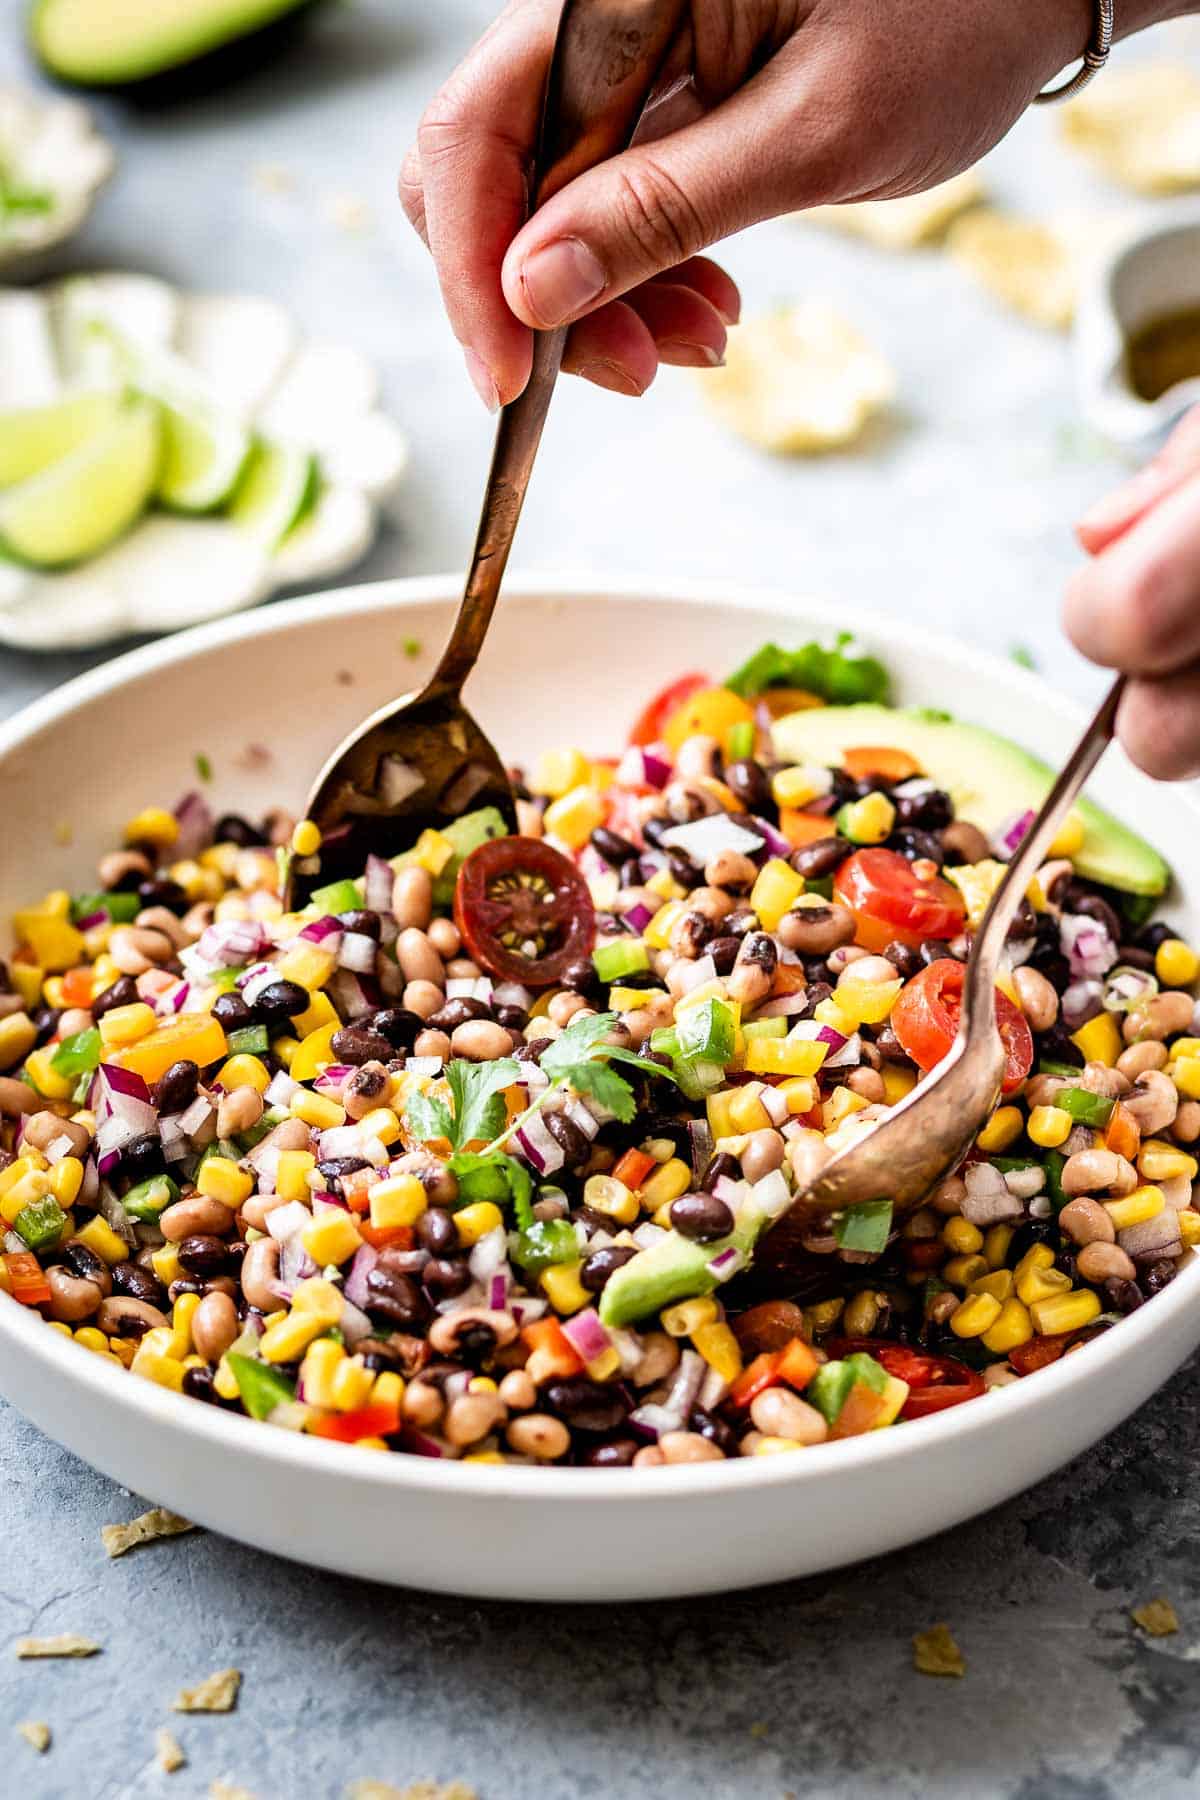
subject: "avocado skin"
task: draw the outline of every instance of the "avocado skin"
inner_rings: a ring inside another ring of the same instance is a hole
[[[1050,767],[1003,736],[932,710],[901,710],[868,704],[821,708],[792,714],[777,722],[773,733],[775,752],[788,760],[837,766],[846,748],[885,745],[910,752],[928,777],[951,794],[958,814],[989,833],[1021,810],[1039,809],[1055,777]],[[1086,798],[1076,803],[1085,827],[1084,847],[1073,859],[1079,875],[1123,892],[1152,897],[1164,893],[1171,881],[1169,866],[1158,852],[1118,820]]]
[[[169,0],[180,34],[173,40],[156,31],[150,47],[129,39],[107,56],[81,57],[49,36],[64,0],[35,0],[28,19],[28,38],[33,54],[48,74],[65,85],[122,92],[131,100],[150,108],[173,105],[224,87],[258,70],[284,52],[306,19],[318,9],[322,0],[246,0],[218,30],[189,32],[190,20],[209,9],[186,0]],[[97,12],[103,12],[107,0],[92,0]],[[81,0],[70,0],[77,9]]]

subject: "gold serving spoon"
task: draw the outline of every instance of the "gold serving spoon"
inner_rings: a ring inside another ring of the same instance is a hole
[[[763,1238],[754,1252],[755,1289],[784,1296],[812,1273],[815,1259],[829,1267],[830,1257],[814,1258],[802,1240],[827,1225],[828,1215],[859,1203],[891,1199],[895,1221],[916,1209],[938,1183],[960,1163],[1000,1097],[1006,1057],[996,1019],[995,982],[1006,937],[1018,907],[1062,823],[1112,737],[1124,680],[1113,685],[1070,757],[1011,861],[974,939],[965,972],[960,1028],[955,1044],[943,1061],[868,1134],[835,1156]]]
[[[305,813],[322,829],[321,882],[360,872],[369,850],[386,857],[408,847],[424,827],[444,825],[468,810],[493,805],[515,831],[515,804],[507,774],[498,753],[462,702],[461,691],[479,656],[495,607],[567,340],[563,328],[535,335],[532,375],[523,393],[501,411],[474,552],[451,638],[429,683],[374,712],[329,758],[310,793]],[[548,83],[539,147],[530,185],[534,210],[577,175],[628,146],[681,21],[687,0],[564,0]]]

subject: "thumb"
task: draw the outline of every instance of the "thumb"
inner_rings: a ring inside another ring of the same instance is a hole
[[[1151,510],[1200,470],[1200,405],[1186,415],[1154,458],[1116,489],[1093,506],[1079,521],[1076,530],[1081,547],[1092,556],[1100,553],[1119,538]]]
[[[704,250],[715,241],[806,199],[785,192],[778,128],[796,101],[769,66],[749,84],[707,116],[659,140],[639,144],[576,178],[537,211],[509,246],[502,269],[504,295],[514,315],[531,328],[544,329],[570,323]]]

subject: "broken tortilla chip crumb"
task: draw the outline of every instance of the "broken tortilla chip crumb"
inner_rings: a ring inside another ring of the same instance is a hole
[[[914,1667],[917,1672],[933,1676],[962,1678],[966,1672],[965,1660],[947,1625],[941,1622],[925,1632],[914,1634],[912,1641]]]
[[[43,1638],[30,1637],[18,1639],[15,1648],[16,1657],[23,1659],[66,1657],[88,1657],[99,1653],[102,1647],[99,1643],[76,1634],[69,1633]]]
[[[365,1779],[360,1779],[351,1783],[346,1790],[345,1800],[479,1800],[476,1790],[463,1782],[455,1781],[445,1784],[432,1781],[422,1780],[400,1789],[388,1783]]]
[[[247,1789],[241,1786],[228,1784],[222,1780],[214,1780],[209,1786],[208,1790],[209,1800],[255,1800],[255,1796]]]
[[[101,1537],[105,1551],[110,1558],[120,1557],[139,1545],[179,1535],[196,1529],[192,1522],[165,1508],[153,1508],[130,1521],[101,1526]]]
[[[156,1759],[158,1766],[163,1772],[172,1773],[187,1765],[187,1758],[182,1746],[170,1731],[161,1727],[156,1733]]]
[[[49,1749],[51,1742],[51,1731],[49,1725],[41,1721],[21,1721],[17,1727],[18,1732],[33,1749],[41,1755]]]
[[[1171,1602],[1164,1596],[1159,1596],[1130,1611],[1132,1619],[1149,1637],[1162,1637],[1176,1634],[1180,1628],[1179,1619]]]
[[[172,1709],[181,1712],[228,1712],[233,1710],[237,1700],[241,1679],[241,1671],[231,1668],[214,1673],[193,1688],[181,1690],[172,1703]]]

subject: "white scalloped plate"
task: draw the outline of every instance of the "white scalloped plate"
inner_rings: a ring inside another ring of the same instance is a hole
[[[36,272],[36,259],[74,233],[81,225],[116,164],[112,147],[97,131],[90,111],[78,101],[11,84],[0,86],[0,163],[21,186],[50,195],[53,204],[47,213],[16,214],[0,223],[0,267],[8,277],[17,269],[27,278]]]
[[[304,341],[293,318],[278,304],[259,297],[186,294],[141,273],[111,272],[30,290],[0,288],[0,409],[46,402],[94,374],[68,322],[85,294],[89,312],[103,314],[137,345],[167,345],[191,366],[220,403],[276,441],[296,444],[319,455],[324,484],[314,511],[272,552],[220,515],[196,519],[150,511],[133,530],[96,558],[67,571],[43,573],[0,561],[0,642],[28,650],[91,647],[130,634],[173,630],[241,610],[283,587],[307,584],[343,571],[364,555],[374,538],[379,503],[400,484],[407,464],[407,448],[397,425],[377,408],[378,380],[370,363],[351,347]]]

